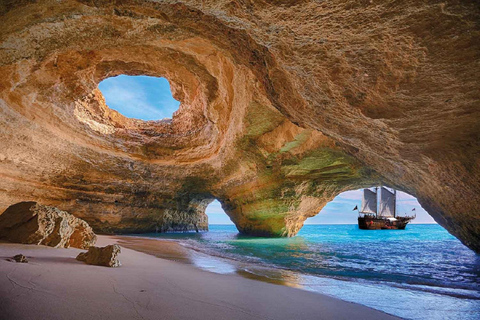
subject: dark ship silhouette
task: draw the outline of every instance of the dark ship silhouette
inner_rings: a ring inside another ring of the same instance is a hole
[[[364,189],[361,210],[358,210],[358,205],[353,209],[359,211],[358,224],[360,229],[368,230],[391,229],[405,229],[406,225],[412,220],[416,218],[416,216],[397,216],[397,208],[396,190],[391,191],[384,187],[375,187],[375,191],[368,189]],[[379,204],[379,208],[377,208],[377,196],[380,195]]]

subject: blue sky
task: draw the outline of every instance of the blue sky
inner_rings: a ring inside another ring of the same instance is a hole
[[[109,107],[118,111],[127,117],[145,120],[157,120],[165,118],[171,118],[174,111],[178,110],[180,103],[172,97],[169,83],[167,79],[147,76],[132,76],[120,75],[120,76],[108,78],[99,83],[99,87]],[[342,193],[324,207],[320,213],[314,217],[307,219],[306,224],[357,224],[357,213],[351,210],[357,205],[361,205],[362,189]],[[416,208],[417,218],[411,223],[436,223],[420,205],[414,197],[402,192],[398,192],[397,207],[401,214],[406,213],[410,214],[412,208]],[[223,210],[219,201],[214,201],[206,209],[210,224],[233,224]]]
[[[358,213],[352,210],[357,204],[360,208],[363,188],[357,190],[349,191],[342,193],[324,207],[319,214],[306,220],[305,224],[356,224]],[[412,214],[412,209],[415,208],[417,217],[412,223],[436,223],[421,206],[418,202],[415,197],[399,191],[397,193],[397,209],[400,214]],[[206,212],[209,217],[209,224],[233,224],[223,210],[219,202],[214,200],[207,208]]]
[[[159,120],[165,118],[172,118],[172,114],[178,109],[180,102],[174,99],[172,96],[169,83],[167,79],[147,76],[133,76],[119,75],[119,76],[108,78],[99,83],[99,87],[106,101],[107,106],[119,112],[127,117],[145,120]]]

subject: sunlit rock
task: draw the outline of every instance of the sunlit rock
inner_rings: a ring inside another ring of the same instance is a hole
[[[89,225],[85,221],[81,220],[66,212],[53,207],[41,205],[35,202],[21,202],[7,208],[0,216],[0,239],[7,240],[11,242],[18,243],[44,245],[59,248],[66,248],[70,247],[83,248],[87,248],[94,244],[96,240],[96,236]]]
[[[76,258],[76,260],[84,262],[91,265],[96,265],[110,267],[118,267],[122,265],[118,259],[118,256],[121,252],[121,247],[115,244],[114,245],[110,245],[103,247],[90,247],[87,252],[83,252],[79,254]]]

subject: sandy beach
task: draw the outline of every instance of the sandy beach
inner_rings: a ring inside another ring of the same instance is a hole
[[[188,264],[167,260],[123,247],[120,257],[122,264],[121,268],[110,268],[87,265],[74,259],[81,249],[58,249],[42,246],[0,243],[0,319],[221,319],[398,319],[382,312],[360,305],[339,300],[331,297],[284,286],[246,279],[236,275],[222,275],[200,270]],[[5,260],[19,253],[26,255],[31,262],[24,264]],[[118,242],[115,237],[99,236],[98,247]],[[166,254],[172,249],[166,249]]]

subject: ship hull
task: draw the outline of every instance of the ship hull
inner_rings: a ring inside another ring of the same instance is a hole
[[[391,221],[386,218],[370,216],[365,216],[361,217],[358,217],[358,225],[360,229],[367,230],[379,230],[386,229],[401,230],[405,229],[406,225],[415,217],[396,217],[397,221]]]

